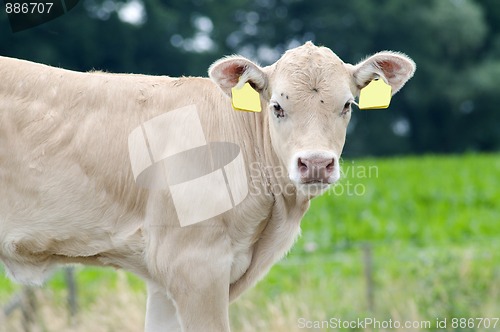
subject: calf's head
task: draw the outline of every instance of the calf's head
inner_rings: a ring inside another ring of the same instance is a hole
[[[415,70],[415,63],[404,54],[385,51],[376,54],[355,65],[345,63],[327,47],[318,47],[309,42],[304,45],[288,51],[275,63],[267,67],[262,68],[245,58],[236,56],[221,59],[213,64],[209,71],[210,76],[226,94],[231,95],[231,88],[249,82],[261,95],[262,106],[266,110],[260,116],[267,116],[273,149],[281,162],[287,169],[290,178],[299,190],[304,188],[307,192],[323,190],[340,178],[339,160],[345,141],[346,131],[351,115],[351,107],[361,89],[376,78],[382,79],[391,86],[393,95],[412,77]]]

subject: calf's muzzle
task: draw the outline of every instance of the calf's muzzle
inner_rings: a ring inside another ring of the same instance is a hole
[[[325,184],[333,182],[332,180],[332,176],[334,172],[336,162],[334,157],[317,154],[318,155],[313,154],[309,155],[299,156],[297,159],[297,165],[300,176],[300,181],[305,184],[314,183],[325,183]]]

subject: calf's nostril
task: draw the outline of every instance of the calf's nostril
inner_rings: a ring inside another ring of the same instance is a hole
[[[334,168],[335,164],[335,160],[333,158],[330,163],[327,166],[326,164],[326,169],[328,172],[332,172]]]
[[[298,158],[298,162],[297,162],[299,170],[302,172],[306,172],[308,168],[307,164],[305,163],[304,162],[301,158]]]

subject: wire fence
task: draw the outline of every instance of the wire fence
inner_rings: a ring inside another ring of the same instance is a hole
[[[33,332],[37,331],[38,314],[39,308],[37,299],[35,295],[34,287],[30,286],[23,286],[19,292],[15,293],[3,308],[2,313],[4,317],[0,317],[0,327],[2,322],[17,311],[21,312],[20,324],[23,332]],[[71,323],[78,314],[78,293],[74,266],[69,266],[64,268],[65,279],[66,287],[68,292],[67,297],[67,308]]]
[[[348,250],[354,250],[359,253],[360,258],[357,262],[349,261],[350,265],[356,264],[362,266],[362,275],[365,291],[364,297],[365,297],[366,308],[371,312],[375,312],[376,308],[375,293],[375,274],[380,272],[380,267],[375,263],[382,257],[376,257],[378,247],[387,246],[391,246],[392,241],[385,241],[361,242],[351,243]],[[37,324],[40,322],[39,307],[33,286],[24,286],[21,290],[14,294],[4,306],[0,312],[0,328],[2,325],[2,321],[8,318],[18,311],[20,312],[20,324],[22,332],[35,332],[39,331]],[[76,318],[79,313],[79,302],[75,268],[72,266],[64,267],[64,280],[67,291],[67,295],[65,307],[71,324],[76,323]],[[315,254],[314,263],[337,263],[342,264],[347,263],[340,257],[339,252],[343,251],[341,248],[338,252],[323,254]],[[286,266],[302,265],[307,264],[309,255],[303,256],[299,254],[281,261],[279,264]],[[496,243],[497,239],[492,236],[481,239],[482,244],[491,243]],[[479,261],[492,259],[487,255],[479,255],[472,258]],[[411,257],[393,257],[396,261],[415,260],[415,256]],[[425,256],[430,252],[430,248],[420,248],[425,252],[414,255]],[[494,246],[490,249],[494,250],[499,246]]]

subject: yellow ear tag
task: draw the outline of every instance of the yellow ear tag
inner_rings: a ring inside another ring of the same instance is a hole
[[[392,90],[391,86],[386,83],[383,79],[374,79],[365,87],[361,89],[359,99],[359,109],[383,109],[388,108],[391,100]]]
[[[247,81],[242,87],[238,89],[235,87],[232,88],[232,105],[234,109],[240,111],[257,112],[261,112],[261,106],[259,93],[253,89]]]

